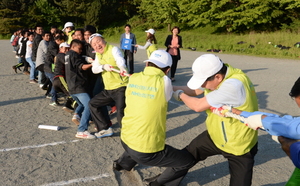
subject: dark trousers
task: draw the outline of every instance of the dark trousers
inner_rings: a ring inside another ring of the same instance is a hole
[[[175,77],[175,73],[177,68],[178,60],[178,56],[175,56],[171,55],[172,59],[171,74],[171,78],[174,78]]]
[[[231,177],[230,178],[230,186],[250,186],[252,182],[252,178],[254,162],[254,157],[257,152],[257,144],[247,153],[243,155],[238,156],[231,154],[225,152],[216,147],[209,135],[207,131],[205,131],[199,135],[194,139],[191,142],[185,149],[189,151],[193,155],[197,162],[205,160],[207,157],[215,155],[222,155],[228,160],[230,173]],[[169,185],[171,178],[169,180],[165,180],[169,183],[164,185]],[[169,168],[164,171],[170,171]]]
[[[112,90],[104,90],[99,93],[92,98],[89,103],[89,106],[92,118],[98,129],[99,130],[108,129],[110,124],[110,120],[108,120],[105,116],[106,113],[103,111],[104,109],[100,107],[105,107],[113,102],[115,102],[115,104],[117,108],[117,119],[120,126],[121,128],[121,121],[124,115],[125,101],[125,92],[126,88],[125,86]]]
[[[129,74],[133,74],[134,72],[134,56],[133,52],[132,52],[129,50],[125,50],[124,53],[124,57],[126,66],[129,68]],[[129,67],[127,64],[127,58],[129,61]]]
[[[178,185],[184,176],[188,171],[195,163],[194,157],[185,149],[179,150],[168,145],[165,145],[165,148],[161,151],[153,153],[143,153],[135,151],[130,148],[122,141],[121,142],[123,147],[125,151],[117,161],[119,165],[126,170],[130,171],[137,163],[140,164],[149,166],[168,167],[174,167],[167,170],[169,171],[164,171],[157,179],[158,183],[164,184],[164,180],[173,180],[173,182],[168,182],[168,184],[174,186]]]
[[[66,81],[64,77],[54,77],[53,82],[53,87],[57,93],[59,92],[63,92],[66,96],[70,97],[70,93],[69,95],[67,84]]]

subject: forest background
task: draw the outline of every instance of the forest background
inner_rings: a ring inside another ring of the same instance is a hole
[[[132,28],[132,32],[136,34],[138,43],[145,44],[145,30],[151,28],[155,29],[159,47],[163,47],[166,36],[170,34],[170,29],[174,26],[178,26],[182,29],[180,34],[183,38],[183,46],[185,49],[194,48],[198,51],[202,51],[234,53],[282,58],[299,58],[300,54],[300,40],[299,36],[300,30],[300,0],[294,0],[182,0],[84,0],[0,0],[0,33],[3,38],[9,38],[14,31],[21,28],[33,28],[38,24],[49,30],[51,26],[55,25],[62,29],[65,22],[73,22],[77,28],[84,28],[85,25],[92,25],[96,27],[99,33],[103,34],[109,42],[119,42],[120,34],[124,32],[124,24],[131,24]]]

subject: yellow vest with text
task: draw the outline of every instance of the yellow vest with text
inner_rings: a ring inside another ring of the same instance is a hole
[[[121,139],[127,146],[136,151],[143,153],[154,153],[163,150],[165,146],[166,130],[167,101],[165,97],[164,73],[161,70],[154,67],[146,67],[143,72],[133,74],[129,79],[125,94],[126,98],[126,107],[124,111],[124,116],[122,120]]]
[[[148,58],[149,58],[152,52],[158,49],[156,45],[157,44],[152,44],[147,48],[146,52],[147,50],[147,54]]]
[[[122,76],[116,72],[112,71],[111,72],[107,71],[104,70],[101,74],[102,74],[103,84],[104,82],[104,88],[107,90],[113,90],[127,85],[128,81],[128,77],[124,76]],[[98,61],[101,65],[108,64],[112,66],[114,68],[119,70],[113,55],[112,52],[113,45],[106,44],[103,54],[101,54],[97,52],[96,54],[99,61]]]
[[[236,119],[228,117],[228,118],[217,116],[219,115],[214,114],[208,109],[206,111],[207,115],[206,124],[208,132],[212,140],[217,147],[223,151],[231,154],[238,155],[242,155],[250,151],[253,146],[257,143],[258,137],[258,132],[248,127],[243,123]],[[231,79],[235,79],[240,80],[243,84],[245,91],[246,95],[246,99],[244,104],[236,108],[243,111],[253,112],[258,110],[258,104],[256,95],[254,87],[252,83],[248,77],[239,69],[234,68],[227,64],[227,74],[224,80]],[[205,89],[205,95],[212,91]],[[218,86],[219,88],[222,83]]]

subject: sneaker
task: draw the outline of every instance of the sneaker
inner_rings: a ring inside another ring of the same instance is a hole
[[[57,101],[53,101],[55,102],[52,102],[48,105],[53,106],[55,107],[60,105],[59,104]]]
[[[113,135],[113,132],[111,127],[110,127],[106,130],[104,129],[100,131],[97,133],[95,133],[95,136],[98,138],[108,137]]]
[[[19,58],[20,57],[16,55],[15,58]]]
[[[117,108],[118,107],[114,106],[112,107],[111,108],[111,109],[109,113],[109,115],[111,115],[117,112]]]
[[[15,64],[13,67],[12,65],[12,69],[16,72],[14,73],[17,73],[17,68]]]
[[[39,88],[40,86],[41,90],[44,84],[39,84]]]
[[[75,136],[76,138],[87,139],[95,139],[96,137],[88,132],[89,131],[85,131],[83,132],[77,132]]]
[[[74,114],[72,118],[72,122],[76,124],[77,125],[81,124],[80,123],[80,119],[81,119],[79,115],[75,114]]]
[[[38,83],[35,79],[31,79],[33,80],[30,80],[30,83],[34,84]]]
[[[51,99],[52,97],[52,95],[51,94],[47,94],[46,96],[45,94],[45,98]]]
[[[64,106],[62,109],[69,113],[73,113],[74,111],[72,107],[72,109],[68,107]]]

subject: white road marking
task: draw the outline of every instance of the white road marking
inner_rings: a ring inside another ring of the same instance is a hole
[[[13,148],[0,149],[0,152],[4,152],[16,150],[20,150],[33,148],[37,148],[49,146],[53,146],[62,144],[69,143],[77,142],[80,140],[73,140],[69,142],[63,141],[59,142],[55,142],[46,144],[42,144],[38,145],[30,146],[17,147]]]
[[[111,176],[107,173],[106,173],[104,174],[103,174],[95,176],[87,177],[76,179],[64,181],[57,182],[45,184],[40,186],[59,186],[66,185],[74,183],[85,182],[94,181],[94,180],[106,177],[110,177]]]

